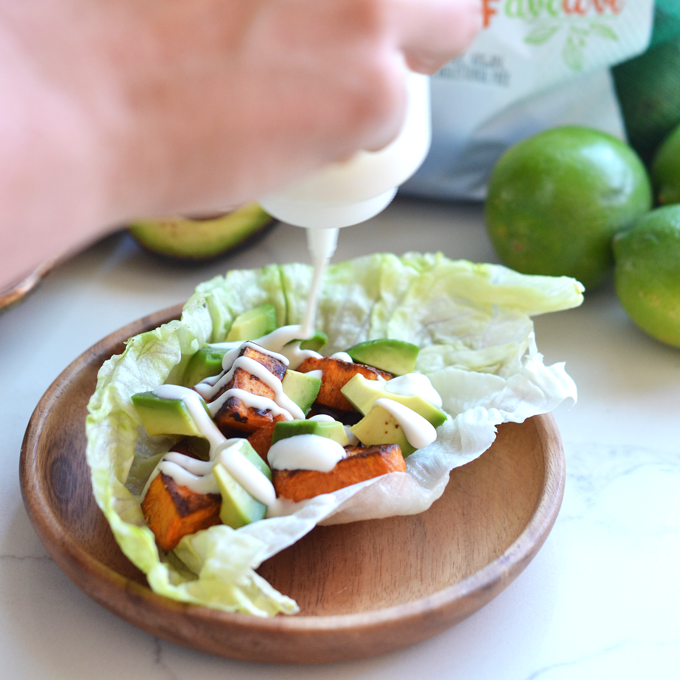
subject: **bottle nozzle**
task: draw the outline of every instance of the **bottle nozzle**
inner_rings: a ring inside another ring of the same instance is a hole
[[[307,235],[308,247],[314,263],[324,261],[329,261],[335,251],[338,237],[339,229],[335,228],[317,228],[315,229],[307,229]]]

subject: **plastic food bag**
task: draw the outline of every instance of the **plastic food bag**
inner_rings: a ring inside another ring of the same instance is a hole
[[[483,199],[486,192],[486,180],[491,169],[504,150],[517,141],[548,127],[570,124],[594,127],[625,139],[625,131],[609,67],[643,52],[650,42],[654,5],[653,0],[483,0],[484,27],[468,51],[439,71],[432,79],[433,139],[431,152],[420,170],[403,188],[403,193],[438,198]]]

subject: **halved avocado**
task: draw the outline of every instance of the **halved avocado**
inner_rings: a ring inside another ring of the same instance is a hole
[[[238,209],[223,215],[212,216],[204,219],[180,217],[137,221],[129,225],[129,230],[132,235],[142,246],[156,253],[177,258],[199,260],[218,256],[240,244],[246,239],[272,222],[273,218],[256,203],[250,203]]]

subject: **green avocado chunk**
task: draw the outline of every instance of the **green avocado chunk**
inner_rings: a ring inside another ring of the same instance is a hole
[[[358,373],[342,387],[341,391],[354,407],[364,415],[368,415],[376,400],[380,398],[392,399],[410,408],[430,422],[436,429],[446,421],[446,414],[438,408],[417,395],[404,395],[392,393],[385,389],[386,382],[368,380]]]
[[[320,331],[315,331],[314,335],[310,338],[304,340],[296,339],[286,343],[287,346],[296,343],[300,343],[300,349],[316,351],[317,352],[328,343],[328,336],[324,333]]]
[[[294,402],[298,405],[305,415],[307,414],[316,399],[321,386],[321,380],[311,375],[305,373],[301,373],[288,369],[285,374],[282,381],[282,388],[284,393]]]
[[[301,349],[306,350],[318,351],[328,343],[328,337],[325,333],[320,331],[316,331],[312,337],[308,339],[301,341],[300,346]]]
[[[355,362],[365,364],[386,371],[395,375],[402,375],[413,372],[420,347],[404,341],[393,339],[377,339],[360,343],[346,350]]]
[[[364,418],[350,428],[353,433],[364,446],[391,444],[398,444],[404,457],[408,456],[416,450],[408,441],[401,426],[391,413],[379,405],[374,405]]]
[[[277,326],[276,321],[276,310],[273,305],[266,303],[249,310],[237,316],[233,322],[229,332],[226,338],[226,342],[239,341],[255,340],[275,330]]]
[[[282,421],[275,424],[272,439],[272,445],[280,440],[300,435],[310,434],[325,437],[333,440],[343,446],[349,446],[349,441],[345,430],[343,424],[338,421],[316,420],[295,420],[291,421]]]
[[[206,378],[218,375],[222,370],[222,362],[226,349],[221,348],[217,349],[206,345],[198,350],[191,358],[186,367],[182,380],[182,384],[188,387],[192,387]]]
[[[156,396],[152,391],[134,394],[131,399],[135,409],[145,429],[150,436],[165,435],[177,435],[203,437],[188,409],[181,399],[164,399]],[[203,406],[208,414],[210,413],[203,399],[199,397]]]
[[[257,500],[240,485],[219,461],[212,469],[213,474],[218,484],[222,498],[220,517],[221,521],[226,525],[236,529],[264,518],[266,513],[266,506]],[[271,480],[272,476],[271,470],[245,439],[242,444],[238,444],[240,451],[235,455],[242,455]]]

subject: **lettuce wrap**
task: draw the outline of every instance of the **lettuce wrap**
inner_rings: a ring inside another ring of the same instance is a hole
[[[502,266],[449,260],[441,254],[408,254],[401,256],[377,254],[329,266],[320,295],[316,328],[328,335],[327,355],[369,339],[394,338],[417,344],[421,348],[415,369],[427,375],[441,396],[448,419],[437,431],[437,442],[406,457],[407,473],[393,473],[296,504],[289,515],[261,520],[236,530],[221,524],[185,537],[170,555],[160,552],[143,516],[138,495],[161,456],[167,451],[172,440],[147,435],[131,402],[131,395],[180,380],[185,364],[204,342],[223,342],[236,315],[267,302],[275,307],[279,326],[301,323],[312,276],[312,267],[303,264],[273,265],[256,270],[235,270],[199,285],[184,307],[181,318],[129,339],[124,352],[108,360],[101,368],[87,419],[87,457],[96,501],[104,513],[123,552],[145,574],[153,591],[180,601],[262,616],[297,612],[297,603],[275,589],[254,571],[265,560],[297,541],[317,525],[422,513],[443,493],[451,470],[480,456],[493,442],[499,422],[521,422],[531,416],[550,411],[566,398],[576,399],[576,387],[561,363],[546,367],[536,347],[531,316],[575,307],[581,303],[583,287],[571,278],[521,275]]]

